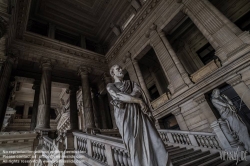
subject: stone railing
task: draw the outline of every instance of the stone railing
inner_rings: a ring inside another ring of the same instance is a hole
[[[122,139],[108,136],[101,135],[97,134],[96,136],[89,135],[84,133],[77,132],[73,132],[74,136],[74,142],[75,150],[78,151],[78,155],[76,155],[76,160],[81,160],[79,161],[86,160],[91,165],[100,165],[121,166],[119,165],[126,166],[131,166],[131,162],[130,157],[128,153],[123,144]]]
[[[198,132],[182,131],[174,130],[158,130],[161,137],[164,143],[167,144],[171,143],[172,144],[178,144],[197,147],[203,148],[214,149],[218,149],[218,150],[222,149],[220,142],[216,135],[217,134],[212,133]]]
[[[116,137],[121,137],[121,136],[118,129],[100,129],[100,133],[104,135],[106,135]]]
[[[200,80],[214,71],[221,67],[221,65],[218,59],[214,60],[210,62],[191,75],[191,77],[190,77],[193,82],[195,83],[199,81]]]
[[[159,107],[165,103],[169,100],[169,98],[165,92],[164,94],[163,94],[159,97],[151,102],[152,107],[155,109]]]

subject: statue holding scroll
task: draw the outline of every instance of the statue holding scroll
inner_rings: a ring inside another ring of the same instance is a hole
[[[239,139],[244,145],[245,149],[249,152],[250,152],[250,139],[249,135],[248,130],[245,124],[242,120],[237,113],[237,111],[231,100],[225,95],[224,94],[220,94],[220,90],[218,89],[214,89],[211,96],[212,97],[211,100],[214,106],[219,112],[221,116],[222,119],[226,121],[231,129],[236,133],[239,138]]]
[[[114,106],[114,113],[117,126],[124,142],[126,148],[130,154],[131,160],[133,166],[164,166],[169,165],[169,158],[165,146],[160,137],[157,130],[154,125],[154,119],[152,115],[151,111],[149,107],[149,102],[146,97],[140,86],[134,82],[127,80],[123,80],[124,75],[120,66],[115,65],[111,67],[110,72],[111,76],[114,78],[115,82],[107,84],[107,90],[111,96],[113,100],[111,102]]]

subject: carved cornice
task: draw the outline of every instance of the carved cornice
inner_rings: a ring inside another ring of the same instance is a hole
[[[226,82],[232,86],[234,86],[242,82],[242,79],[241,75],[238,75],[236,76]]]
[[[106,55],[107,59],[108,63],[109,62],[118,55],[118,54],[121,49],[130,38],[136,31],[139,27],[144,21],[152,12],[153,10],[161,0],[149,0],[143,5],[142,9],[139,12],[131,22],[129,25],[121,35],[120,37],[109,51]]]
[[[199,96],[194,99],[195,102],[199,104],[200,104],[206,101],[205,95],[203,94]]]

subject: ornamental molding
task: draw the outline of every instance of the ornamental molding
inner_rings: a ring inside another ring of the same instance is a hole
[[[106,55],[107,61],[108,62],[109,62],[116,57],[121,49],[127,42],[130,38],[136,31],[145,20],[152,12],[153,10],[161,0],[148,0],[143,6],[139,12],[131,22],[125,30],[117,40],[113,46],[108,52]]]

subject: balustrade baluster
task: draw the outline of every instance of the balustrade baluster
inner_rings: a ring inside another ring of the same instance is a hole
[[[203,138],[201,138],[203,137],[199,135],[198,137],[200,138],[201,146],[204,147],[205,147],[205,143]]]
[[[118,158],[118,151],[114,148],[113,150],[114,154],[114,158],[115,160],[116,166],[120,166]]]
[[[200,147],[201,146],[202,146],[201,140],[200,139],[198,135],[195,135],[195,137]]]
[[[210,144],[208,139],[207,136],[203,136],[205,144],[206,147],[209,148],[210,148]]]
[[[100,143],[96,144],[98,145],[98,150],[99,158],[98,158],[101,162],[103,159],[102,153],[101,144]]]
[[[173,136],[174,143],[178,143],[177,140],[175,133],[172,133],[172,138]]]
[[[186,139],[188,145],[191,145],[191,141],[188,135],[185,135]]]
[[[107,160],[105,150],[105,145],[102,145],[102,152],[103,158],[103,162],[106,162]]]

